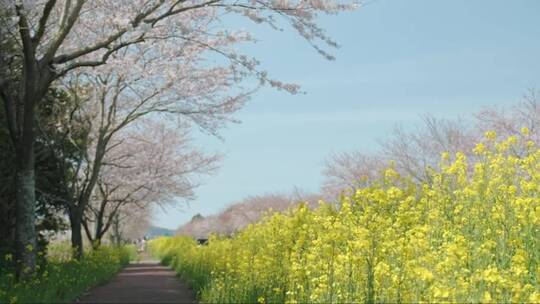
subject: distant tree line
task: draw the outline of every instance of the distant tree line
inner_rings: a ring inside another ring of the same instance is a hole
[[[194,238],[207,238],[211,234],[230,236],[250,224],[258,221],[269,212],[283,212],[301,203],[305,203],[314,208],[319,200],[337,201],[340,195],[349,195],[357,189],[369,186],[381,176],[386,168],[391,166],[403,176],[407,176],[419,183],[429,183],[429,174],[426,170],[438,168],[443,153],[447,152],[451,158],[457,152],[464,152],[472,163],[476,157],[472,150],[487,131],[495,131],[501,139],[512,135],[521,137],[525,136],[536,143],[540,143],[540,99],[537,91],[531,89],[519,103],[510,108],[485,108],[469,117],[454,120],[438,118],[428,114],[421,117],[421,124],[411,129],[404,126],[396,126],[393,133],[386,138],[380,140],[380,149],[378,153],[368,154],[358,151],[334,153],[327,158],[322,173],[325,178],[318,194],[307,194],[297,190],[290,193],[274,193],[251,196],[233,204],[217,214],[205,216],[198,214],[187,223],[178,228],[177,234],[190,236]],[[529,130],[527,135],[523,135],[522,128]]]
[[[488,131],[494,131],[500,139],[510,136],[525,137],[525,139],[540,143],[540,100],[539,91],[529,90],[522,100],[511,108],[499,107],[485,108],[469,117],[457,119],[441,119],[429,114],[422,117],[422,123],[411,129],[407,129],[402,126],[396,126],[393,133],[380,141],[381,145],[380,151],[369,155],[359,151],[336,153],[327,159],[323,172],[326,180],[322,186],[322,192],[325,197],[334,197],[339,194],[365,186],[372,180],[379,176],[384,168],[392,166],[401,174],[409,177],[418,182],[429,182],[430,173],[426,171],[438,167],[444,152],[452,156],[457,152],[465,153],[471,163],[478,157],[472,152],[475,146]],[[520,131],[524,128],[528,130],[527,135]]]

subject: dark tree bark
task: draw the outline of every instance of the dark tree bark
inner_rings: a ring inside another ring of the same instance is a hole
[[[0,91],[5,107],[8,127],[15,149],[15,172],[16,202],[15,211],[16,215],[15,238],[15,243],[17,266],[17,275],[19,279],[24,279],[35,271],[37,238],[35,224],[35,208],[36,204],[35,183],[35,157],[34,152],[35,130],[35,108],[44,97],[54,77],[48,66],[41,63],[36,59],[36,49],[32,40],[29,23],[24,12],[22,5],[16,5],[16,11],[19,18],[19,32],[22,44],[22,73],[17,84],[9,87],[4,80],[0,79]]]
[[[76,206],[72,206],[69,210],[69,214],[71,231],[71,242],[73,253],[73,258],[78,260],[82,259],[83,253],[82,225],[83,219],[83,210],[82,210]]]
[[[97,249],[102,245],[102,240],[105,235],[114,224],[116,219],[118,222],[118,215],[119,209],[122,205],[121,202],[116,205],[107,217],[105,214],[108,201],[106,196],[101,202],[99,210],[96,215],[95,221],[94,234],[92,234],[89,223],[87,219],[83,219],[83,225],[88,239],[91,240],[93,249]]]
[[[15,3],[13,9],[18,21],[17,27],[20,40],[20,75],[16,68],[11,76],[0,75],[0,96],[4,103],[7,124],[15,150],[15,182],[16,192],[15,213],[16,217],[15,232],[15,249],[17,265],[17,277],[22,281],[35,272],[37,237],[35,223],[36,192],[35,183],[35,157],[34,152],[35,130],[35,108],[43,99],[53,80],[59,76],[54,71],[51,64],[58,48],[77,19],[71,18],[63,31],[50,46],[46,55],[39,59],[36,52],[50,12],[56,1],[49,1],[45,8],[40,28],[36,33],[32,33],[32,29],[23,3]],[[77,17],[84,1],[80,1],[71,13]]]
[[[15,237],[17,268],[17,276],[23,279],[34,272],[36,263],[36,250],[37,238],[35,224],[35,209],[36,205],[35,184],[35,163],[34,146],[35,134],[34,130],[35,108],[36,102],[43,97],[39,91],[37,62],[28,59],[24,69],[23,80],[24,89],[25,93],[23,97],[23,105],[18,105],[16,113],[8,112],[8,122],[15,126],[16,133],[12,135],[15,148],[15,169],[16,205],[15,210],[16,218]],[[15,122],[9,120],[13,118],[17,118]],[[9,100],[6,102],[14,102],[14,100]]]
[[[17,158],[16,181],[16,206],[15,210],[16,222],[15,230],[16,258],[17,264],[21,266],[18,269],[18,277],[25,278],[28,274],[32,273],[35,268],[36,262],[36,257],[35,253],[37,240],[35,225],[35,209],[36,205],[35,194],[35,185],[34,170],[32,160],[22,160]]]
[[[120,223],[119,214],[116,214],[114,217],[112,225],[112,229],[113,228],[111,237],[112,243],[116,246],[120,246],[123,240],[123,239],[120,227]]]

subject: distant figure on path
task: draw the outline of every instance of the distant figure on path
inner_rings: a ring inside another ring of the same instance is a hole
[[[145,252],[146,246],[146,237],[142,237],[144,238],[141,238],[137,240],[138,246],[138,252],[140,253]]]

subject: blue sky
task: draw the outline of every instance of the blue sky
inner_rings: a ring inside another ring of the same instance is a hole
[[[335,53],[336,61],[326,61],[293,32],[276,32],[257,25],[250,29],[260,41],[241,50],[260,59],[263,67],[275,78],[300,84],[306,95],[291,95],[266,88],[261,90],[236,116],[243,123],[230,125],[221,132],[226,141],[200,134],[196,134],[196,144],[209,151],[218,151],[226,155],[219,173],[207,179],[197,192],[197,199],[189,204],[156,212],[154,224],[162,227],[175,228],[188,221],[195,214],[213,214],[249,195],[288,191],[296,187],[316,193],[323,179],[321,172],[325,158],[332,152],[358,150],[368,152],[378,150],[377,140],[385,137],[397,123],[409,128],[419,123],[421,114],[430,113],[440,117],[454,118],[466,115],[486,106],[514,105],[529,88],[540,88],[540,1],[464,0],[443,1],[417,0],[371,0],[357,11],[323,18],[320,23],[341,46]]]

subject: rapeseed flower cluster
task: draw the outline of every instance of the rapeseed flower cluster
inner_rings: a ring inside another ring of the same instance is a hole
[[[303,205],[285,214],[273,214],[230,238],[211,237],[207,246],[201,246],[186,237],[163,238],[150,242],[155,253],[193,283],[203,302],[226,303],[271,303],[416,302],[540,302],[540,150],[534,143],[512,137],[498,142],[494,132],[487,132],[485,141],[475,146],[476,160],[472,164],[461,152],[454,155],[443,154],[440,168],[431,173],[430,182],[419,185],[388,167],[382,178],[369,187],[357,190],[354,195],[340,198],[339,204],[321,203],[314,211]]]

